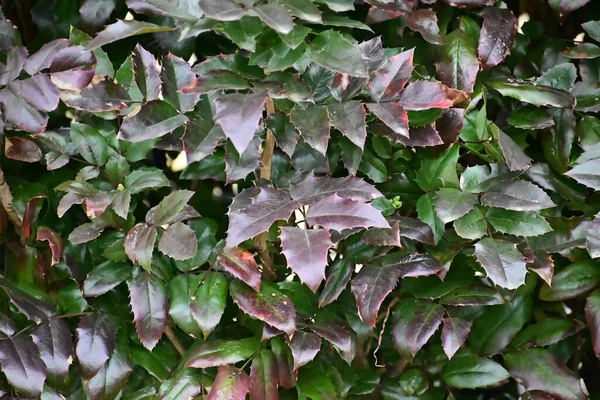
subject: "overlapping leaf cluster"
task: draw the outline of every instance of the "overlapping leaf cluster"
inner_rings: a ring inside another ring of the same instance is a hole
[[[4,145],[0,174],[0,243],[5,254],[0,280],[0,391],[6,398],[132,399],[433,399],[485,397],[583,399],[600,395],[597,373],[600,368],[600,172],[600,17],[589,0],[535,2],[535,6],[490,0],[65,0],[7,9],[0,20],[0,128]],[[37,40],[23,43],[19,30],[38,30]]]

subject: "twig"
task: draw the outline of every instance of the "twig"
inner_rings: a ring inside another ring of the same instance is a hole
[[[276,275],[273,269],[273,260],[267,248],[266,233],[265,231],[256,237],[255,243],[263,268],[263,278],[270,281],[275,279]],[[266,180],[270,181],[271,177],[271,169],[273,154],[274,154],[275,140],[273,134],[270,129],[266,129],[266,140],[263,149],[260,166],[260,177]],[[267,116],[273,114],[275,111],[275,107],[272,99],[268,98],[266,106],[267,112]]]
[[[397,303],[397,299],[395,297],[389,304],[386,311],[385,317],[383,321],[381,330],[379,335],[378,338],[377,346],[373,354],[375,361],[375,367],[385,367],[384,365],[380,365],[378,361],[377,354],[378,351],[381,345],[382,340],[383,336],[390,313],[392,307]]]
[[[183,346],[177,337],[170,325],[167,325],[165,332],[165,333],[167,337],[176,349],[181,356],[184,356],[185,352],[186,352]]]
[[[22,221],[16,210],[13,205],[13,197],[9,187],[5,180],[5,178],[2,170],[0,167],[0,202],[14,226],[16,231],[20,236],[22,233]]]

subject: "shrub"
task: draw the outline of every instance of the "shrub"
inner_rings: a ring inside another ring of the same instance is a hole
[[[341,399],[600,398],[600,289],[600,216],[600,146],[600,46],[600,10],[588,0],[512,1],[476,0],[120,0],[5,1],[0,25],[0,100],[4,145],[0,174],[0,237],[4,260],[0,284],[0,390],[6,398],[81,399]]]

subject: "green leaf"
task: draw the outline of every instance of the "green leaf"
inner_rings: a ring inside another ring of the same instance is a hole
[[[523,255],[517,249],[516,244],[502,240],[494,239],[490,237],[481,240],[475,244],[475,256],[477,260],[485,270],[488,277],[497,285],[510,289],[515,289],[525,283],[526,268]]]
[[[83,294],[87,297],[94,297],[106,293],[127,279],[131,273],[131,267],[124,263],[118,263],[107,261],[95,267],[88,275],[83,285]]]
[[[226,307],[228,290],[228,282],[224,275],[214,272],[207,272],[200,275],[199,285],[193,296],[191,303],[191,312],[197,324],[200,328],[205,338],[216,328]]]
[[[133,142],[137,142],[160,137],[172,131],[188,122],[188,118],[184,115],[179,114],[172,106],[165,102],[158,100],[143,105],[139,111],[132,116],[125,117],[119,131],[118,138],[124,140]]]
[[[419,220],[427,224],[433,232],[435,245],[439,242],[445,231],[445,224],[440,220],[435,211],[435,193],[431,192],[420,197],[416,204],[417,211]]]
[[[305,398],[307,397],[313,400],[327,400],[334,399],[338,397],[336,389],[328,373],[324,369],[322,363],[312,363],[299,370],[298,377],[298,393]]]
[[[478,357],[467,350],[461,351],[446,364],[445,364],[440,373],[443,380],[452,387],[470,389],[490,386],[498,383],[506,379],[511,375],[499,364],[491,360]]]
[[[188,275],[179,275],[172,279],[168,286],[169,308],[169,314],[175,323],[186,333],[195,337],[199,335],[200,329],[191,311],[191,303],[197,299],[196,293],[203,275],[186,274]]]
[[[368,77],[368,70],[359,47],[351,42],[336,31],[331,30],[327,30],[316,36],[308,47],[308,53],[311,60],[324,67],[337,72],[359,77]]]
[[[146,190],[169,186],[169,182],[163,172],[157,168],[144,167],[144,168],[136,169],[125,178],[124,187],[130,190],[134,194]]]
[[[552,228],[544,218],[536,212],[526,212],[512,211],[499,208],[491,208],[486,214],[486,218],[497,231],[508,234],[527,237],[532,236],[537,236],[552,231]]]
[[[102,31],[86,46],[86,50],[92,50],[102,46],[128,37],[149,33],[163,32],[172,30],[172,28],[167,26],[159,26],[151,23],[132,20],[125,21],[123,20],[118,20],[118,21],[108,26]]]
[[[416,181],[423,190],[428,191],[433,191],[443,187],[458,188],[459,184],[456,170],[456,166],[459,155],[459,146],[453,145],[438,157],[434,159],[422,159],[421,166],[416,175]]]
[[[472,240],[480,238],[487,233],[487,224],[486,219],[480,208],[476,207],[466,214],[454,221],[454,229],[459,236],[463,238]]]
[[[299,18],[309,22],[314,23],[321,24],[322,22],[321,12],[320,12],[318,7],[309,0],[278,0],[289,10],[291,14]]]
[[[600,21],[595,21],[591,20],[593,21],[589,21],[582,24],[581,25],[591,38],[597,41],[600,41]]]
[[[555,125],[555,123],[551,116],[546,109],[532,106],[525,106],[515,111],[507,120],[508,123],[515,127],[523,129],[529,129],[533,130],[549,128]]]
[[[562,269],[552,277],[552,288],[545,283],[542,287],[539,294],[540,299],[547,301],[559,301],[574,298],[591,290],[600,283],[600,265],[595,261],[590,260],[573,263]]]
[[[569,91],[573,88],[577,76],[577,72],[574,64],[570,63],[564,63],[555,66],[545,72],[535,81],[541,85],[548,86]]]
[[[209,219],[200,218],[188,222],[187,224],[193,231],[196,237],[198,249],[195,256],[190,259],[182,261],[176,260],[175,265],[181,272],[188,272],[196,269],[208,262],[214,255],[217,243],[216,235],[218,228],[216,223]]]
[[[252,11],[257,14],[262,21],[268,26],[277,32],[285,35],[290,33],[294,27],[294,23],[292,18],[284,6],[277,3],[266,3],[253,7]]]
[[[511,346],[517,347],[531,345],[537,347],[543,347],[551,345],[560,341],[565,338],[575,334],[584,327],[583,323],[575,320],[564,318],[546,318],[540,322],[528,326],[519,333],[512,342]]]
[[[176,216],[181,212],[195,193],[188,190],[180,190],[170,194],[162,200],[154,210],[150,217],[146,216],[152,223],[158,226],[171,223]]]
[[[472,285],[455,288],[456,289],[446,294],[440,298],[440,304],[454,306],[486,306],[503,304],[504,300],[498,291],[492,288],[481,285]]]
[[[486,82],[490,87],[498,91],[501,95],[519,100],[531,104],[538,106],[549,106],[563,108],[573,108],[575,104],[575,99],[573,95],[565,90],[553,88],[549,86],[536,85],[530,81],[510,80],[494,80]]]
[[[459,191],[461,190],[450,188],[443,188],[436,193],[435,202],[435,206],[436,212],[441,221],[445,223],[451,222],[463,216],[472,210],[477,200],[476,196],[470,193]]]
[[[192,347],[186,356],[185,366],[195,368],[207,368],[229,364],[233,364],[246,359],[253,355],[258,349],[260,341],[255,337],[250,337],[245,339],[236,341],[229,341],[217,340],[205,342],[196,347]]]

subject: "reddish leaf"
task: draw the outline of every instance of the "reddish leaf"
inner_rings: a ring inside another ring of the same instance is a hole
[[[176,260],[186,260],[195,256],[198,250],[198,241],[192,229],[188,226],[181,222],[178,222],[170,225],[163,233],[158,245],[159,250],[164,254]]]
[[[129,376],[133,371],[133,366],[125,353],[116,349],[109,360],[100,370],[95,376],[91,378],[87,384],[92,400],[106,400],[116,398],[119,394],[123,386],[127,383]]]
[[[329,175],[319,177],[313,174],[308,174],[304,180],[292,186],[290,193],[293,199],[298,202],[305,205],[313,205],[323,198],[336,194],[340,197],[356,200],[369,201],[375,198],[384,196],[374,186],[359,178],[351,176],[340,178],[334,178]]]
[[[505,57],[509,54],[514,42],[517,29],[517,19],[510,9],[503,9],[491,7],[483,10],[480,15],[484,18],[480,35],[478,48],[479,58],[483,69],[490,68],[497,65],[503,61]]]
[[[95,67],[97,62],[94,54],[90,51],[86,51],[83,46],[73,46],[62,49],[54,56],[50,65],[51,79],[54,84],[61,90],[71,90],[75,91],[84,89],[91,81],[94,75]]]
[[[305,108],[296,105],[290,113],[290,119],[292,123],[306,142],[315,150],[325,155],[328,145],[330,133],[330,120],[326,106],[308,106]]]
[[[160,77],[162,81],[162,93],[165,100],[181,113],[185,113],[193,109],[198,102],[200,95],[195,93],[183,93],[182,89],[190,85],[196,77],[192,71],[189,63],[182,59],[170,53],[162,59],[162,68]],[[160,27],[165,28],[171,29],[168,27]]]
[[[310,326],[310,329],[315,333],[332,344],[338,351],[341,357],[349,364],[351,364],[354,358],[356,350],[356,333],[349,327],[343,323],[334,321],[329,321],[325,322],[318,322]]]
[[[383,62],[380,66],[373,74],[370,79],[368,87],[370,95],[376,102],[389,101],[397,97],[403,89],[411,75],[413,68],[413,59],[414,49],[410,49],[394,56]]]
[[[44,323],[38,326],[32,333],[32,338],[40,353],[40,356],[47,368],[47,374],[56,379],[64,379],[68,373],[69,369],[74,353],[72,341],[72,336],[68,324],[62,319],[50,318]]]
[[[264,349],[253,360],[251,367],[250,379],[251,381],[250,400],[279,400],[278,385],[278,368],[277,361],[272,351]]]
[[[445,145],[449,145],[453,143],[457,140],[464,123],[464,110],[457,108],[451,108],[443,111],[441,116],[436,122],[436,128]]]
[[[59,262],[63,255],[64,249],[64,243],[62,239],[59,234],[55,231],[45,226],[39,226],[37,230],[37,235],[36,237],[38,241],[48,241],[52,255],[51,266]]]
[[[296,374],[293,368],[294,363],[293,356],[289,347],[285,342],[282,336],[279,336],[274,338],[270,341],[272,350],[277,361],[279,384],[288,389],[294,387],[296,382]]]
[[[225,137],[221,127],[218,125],[214,125],[212,121],[206,120],[199,117],[197,118],[192,118],[186,128],[185,134],[182,139],[185,152],[189,163],[199,161],[212,154],[217,146]]]
[[[409,131],[409,138],[401,136],[396,136],[392,139],[397,143],[399,143],[407,147],[427,147],[436,146],[440,145],[444,143],[442,139],[434,127],[430,124],[425,126],[419,127],[411,127]],[[388,138],[390,137],[386,135]]]
[[[416,240],[422,243],[434,245],[434,238],[433,233],[430,227],[426,224],[414,218],[407,217],[398,215],[393,215],[390,219],[397,222],[400,230],[400,234],[402,237],[406,237],[410,239]]]
[[[261,338],[261,342],[263,342],[279,335],[283,334],[283,332],[267,324],[264,324]]]
[[[429,340],[441,323],[444,313],[444,309],[437,304],[427,300],[406,299],[399,303],[393,314],[392,335],[394,345],[401,355],[414,356]]]
[[[367,24],[374,24],[382,22],[389,20],[395,19],[405,14],[403,11],[388,10],[374,6],[369,9],[366,21]]]
[[[526,269],[522,254],[518,251],[515,244],[502,240],[488,238],[484,238],[475,244],[475,255],[478,261],[485,270],[489,278],[497,285],[510,289],[515,289],[525,283]]]
[[[380,120],[397,134],[409,138],[408,114],[400,102],[388,102],[379,104],[371,103],[367,104],[369,111],[376,115]]]
[[[406,254],[397,252],[379,258],[374,260],[374,263],[379,263],[385,267],[392,267],[397,270],[400,278],[411,277],[415,277],[433,275],[439,272],[443,267],[442,263],[437,259],[426,254]]]
[[[111,261],[107,261],[99,265],[95,266],[93,270],[88,274],[83,284],[83,295],[86,297],[95,297],[106,293],[128,278],[129,278],[132,269],[130,264],[126,263],[118,263]]]
[[[394,267],[365,266],[360,271],[356,277],[352,280],[351,289],[355,297],[359,312],[362,321],[374,327],[376,323],[377,314],[383,301],[396,285],[400,275],[398,269]]]
[[[600,290],[596,290],[589,295],[586,302],[585,309],[585,314],[588,326],[591,333],[592,339],[592,343],[594,351],[597,357],[600,358]]]
[[[119,131],[118,138],[132,142],[137,142],[160,137],[187,123],[189,119],[184,115],[180,114],[171,106],[167,102],[157,100],[143,105],[139,112],[125,117]]]
[[[493,6],[496,2],[498,0],[442,0],[443,2],[452,6],[459,7],[474,7]]]
[[[261,273],[252,254],[245,250],[238,248],[232,248],[219,253],[217,257],[217,261],[225,271],[230,273],[236,278],[241,280],[258,292],[260,291],[261,283]]]
[[[244,400],[251,387],[251,381],[247,374],[241,370],[228,365],[224,365],[219,367],[216,378],[206,399],[207,400],[223,400],[227,399],[234,400]]]
[[[30,163],[33,163],[41,160],[42,153],[38,145],[34,141],[19,137],[6,137],[5,142],[5,154],[7,158]]]
[[[335,194],[322,199],[310,207],[306,215],[307,222],[312,225],[319,225],[329,229],[333,229],[339,231],[356,227],[371,227],[390,228],[390,226],[381,213],[370,204],[359,201],[341,197]]]
[[[319,307],[322,307],[335,301],[346,287],[350,279],[355,265],[344,259],[337,259],[329,269],[329,273],[324,287],[319,297]]]
[[[0,342],[0,362],[2,366],[2,371],[11,386],[21,395],[33,398],[38,398],[42,393],[46,376],[46,367],[30,338],[24,335],[19,335],[5,339]]]
[[[446,43],[445,41],[440,35],[438,24],[437,14],[432,9],[419,9],[408,14],[406,20],[407,26],[412,30],[420,33],[427,42],[438,45]]]
[[[236,246],[246,240],[268,230],[273,223],[278,220],[287,220],[297,207],[297,203],[291,200],[287,191],[263,187],[257,194],[251,197],[249,195],[250,202],[245,202],[245,207],[242,209],[234,209],[232,204],[229,213],[230,220],[226,245],[229,248]]]
[[[76,331],[77,341],[75,349],[81,372],[84,377],[89,378],[95,375],[106,362],[114,351],[116,342],[117,328],[109,316],[99,313],[91,313],[83,316]]]
[[[399,226],[397,221],[390,224],[392,229],[378,228],[371,228],[364,232],[362,236],[362,240],[366,243],[375,246],[391,246],[402,247],[401,243]]]
[[[313,360],[319,351],[320,350],[321,342],[319,336],[313,333],[301,331],[297,331],[294,335],[289,344],[294,360],[294,371]]]
[[[62,91],[60,96],[62,101],[70,107],[80,110],[96,112],[119,111],[125,109],[131,104],[131,100],[126,90],[120,85],[107,78],[96,77],[89,86],[80,91]]]
[[[45,321],[56,313],[56,307],[53,305],[37,299],[25,292],[15,287],[8,286],[4,283],[0,285],[5,291],[16,308],[30,320],[39,324]]]
[[[152,101],[158,99],[161,92],[161,82],[160,75],[161,69],[158,62],[151,53],[146,50],[138,43],[136,46],[132,55],[133,68],[136,82],[138,87],[143,95],[146,101]]]
[[[460,318],[452,318],[448,317],[443,319],[443,326],[441,335],[442,337],[442,345],[445,353],[450,360],[456,352],[464,343],[470,331],[473,322]]]
[[[53,60],[60,52],[60,51],[69,46],[69,40],[62,38],[61,39],[57,39],[44,44],[38,51],[27,58],[24,65],[24,70],[32,77],[44,69],[49,68]]]
[[[436,63],[436,75],[447,86],[464,91],[471,94],[480,68],[480,64],[476,54],[475,42],[476,38],[471,33],[468,25],[462,20],[458,28],[446,37],[447,44],[442,47],[443,53],[441,61]]]
[[[255,134],[258,128],[260,122],[267,98],[267,91],[245,94],[229,94],[221,96],[215,100],[215,113],[214,120],[221,126],[226,137],[230,139],[239,154],[244,153]]]
[[[313,230],[307,230],[295,227],[281,227],[281,238],[282,252],[286,258],[290,269],[297,274],[301,281],[309,287],[312,291],[316,293],[322,280],[325,278],[325,270],[328,260],[328,253],[333,244],[330,239],[330,235],[328,231],[323,229]]]
[[[415,81],[408,85],[401,94],[399,102],[406,110],[411,110],[415,111],[422,110],[426,110],[432,108],[441,108],[443,109],[452,107],[456,104],[463,102],[467,99],[466,93],[459,90],[452,89],[446,86],[436,82],[420,81]]]
[[[534,256],[534,259],[532,263],[528,262],[529,263],[528,267],[541,277],[550,287],[554,273],[554,262],[551,255],[547,251],[543,250],[537,250],[533,252]]]
[[[38,110],[49,112],[54,110],[57,108],[59,101],[59,90],[46,75],[39,74],[20,82],[20,94],[27,103]]]
[[[44,195],[36,195],[30,200],[26,204],[25,209],[22,220],[23,236],[28,239],[32,237],[31,236],[32,226],[36,219],[39,210],[38,204],[40,199],[48,197]]]
[[[235,280],[230,284],[230,292],[233,300],[243,312],[291,335],[296,329],[296,312],[295,307],[291,300],[286,296],[267,285],[262,285],[259,293],[240,281]]]
[[[157,231],[156,227],[143,223],[139,223],[130,230],[125,238],[124,244],[126,253],[129,258],[134,264],[139,263],[144,269],[149,270],[152,262],[152,255],[157,235]]]
[[[0,102],[3,106],[4,118],[17,129],[32,133],[36,133],[43,132],[46,128],[48,120],[48,116],[30,106],[21,98],[19,86],[17,82],[10,82],[5,88],[0,91]]]
[[[250,357],[256,352],[260,343],[255,337],[250,337],[242,340],[232,341],[225,341],[219,340],[207,341],[191,349],[184,367],[203,368],[207,368],[229,364],[233,364]]]
[[[153,274],[145,272],[140,272],[132,281],[129,286],[131,299],[131,306],[138,335],[142,343],[147,349],[152,350],[165,331],[168,321],[168,308],[166,288],[163,282]]]
[[[336,103],[328,105],[329,114],[332,126],[336,128],[354,144],[363,150],[367,133],[367,128],[365,120],[366,116],[366,112],[363,104],[359,101],[349,101],[341,103]]]

